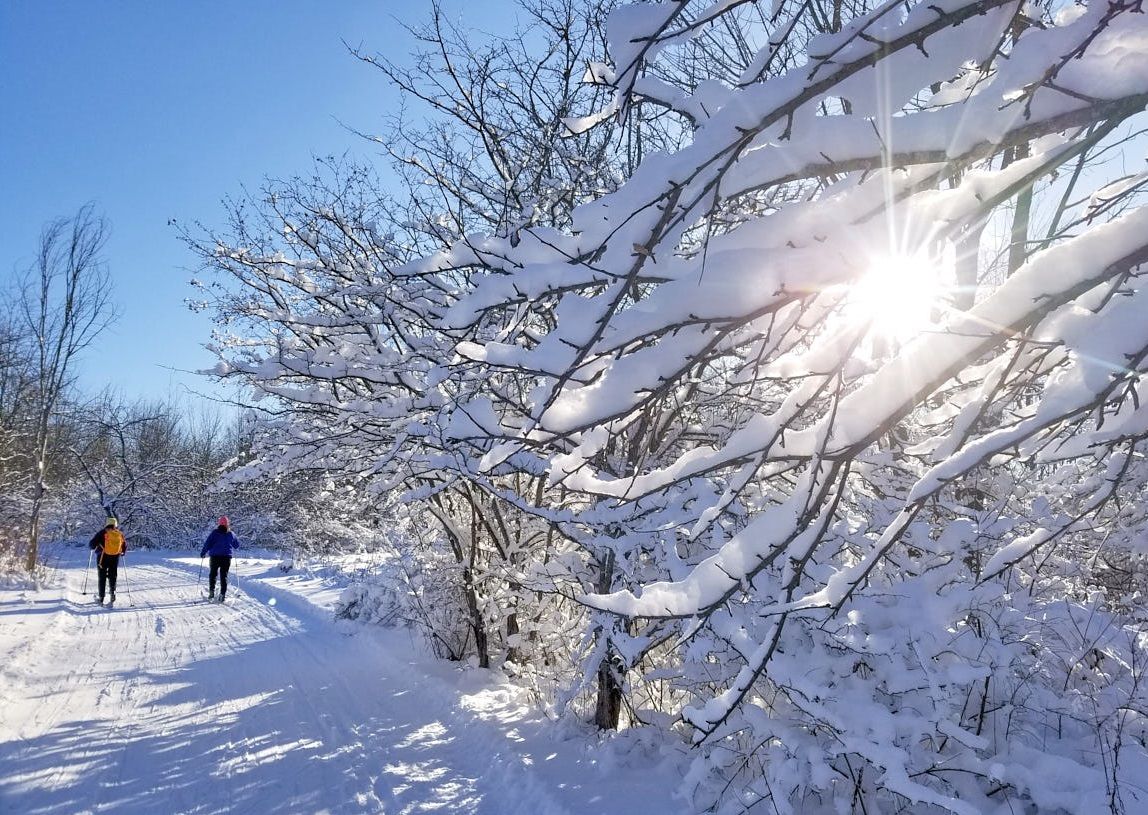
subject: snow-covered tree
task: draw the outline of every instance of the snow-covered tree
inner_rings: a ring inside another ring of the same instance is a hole
[[[562,508],[534,505],[596,564],[599,579],[581,587],[614,670],[688,729],[702,749],[694,784],[702,797],[712,774],[741,780],[742,807],[767,798],[776,812],[884,801],[972,813],[1024,802],[1043,810],[1132,811],[1144,798],[1128,780],[1143,770],[1141,645],[1097,588],[1092,568],[1104,546],[1137,551],[1146,528],[1134,505],[1144,491],[1144,416],[1137,390],[1147,351],[1139,271],[1148,258],[1141,176],[1114,159],[1130,149],[1148,99],[1147,25],[1138,3],[1025,5],[1013,2],[885,3],[805,41],[780,72],[769,71],[815,6],[779,4],[740,79],[666,89],[655,69],[745,5],[679,1],[625,6],[609,18],[610,59],[590,76],[616,90],[611,115],[649,98],[681,113],[691,137],[680,149],[649,155],[619,189],[575,210],[569,225],[467,239],[408,272],[468,268],[475,287],[446,313],[444,330],[467,335],[455,374],[484,387],[456,405],[452,438],[473,450],[472,473],[543,472],[568,496]],[[983,239],[1006,222],[1003,273]],[[1041,206],[1055,213],[1036,239]]]
[[[220,514],[215,485],[225,464],[235,453],[221,417],[202,412],[197,419],[183,406],[173,402],[129,403],[106,392],[71,414],[70,466],[74,474],[69,494],[88,526],[107,515],[116,517],[132,545],[184,546],[200,537],[201,530]]]
[[[617,131],[611,127],[572,138],[569,124],[579,107],[605,103],[609,90],[582,82],[587,63],[601,52],[605,42],[605,20],[614,0],[542,0],[515,4],[517,25],[511,31],[489,34],[454,24],[438,0],[432,0],[426,22],[407,30],[417,47],[408,60],[400,61],[362,49],[355,56],[379,70],[385,80],[401,93],[406,103],[388,119],[384,135],[370,137],[387,151],[404,193],[401,223],[434,248],[474,232],[495,232],[510,236],[525,226],[566,224],[574,206],[615,187],[633,166],[633,158],[616,154]],[[636,139],[632,131],[649,131],[636,124],[622,128],[622,137]]]
[[[10,317],[0,319],[0,526],[5,542],[0,547],[0,560],[5,570],[14,566],[22,553],[23,526],[29,512],[27,497],[31,469],[28,465],[31,446],[29,407],[34,395],[28,334]],[[10,307],[12,303],[5,297],[4,304]]]
[[[1148,94],[1148,25],[1138,3],[894,2],[880,4],[665,1],[610,10],[605,31],[608,60],[590,64],[583,95],[571,90],[571,42],[593,43],[597,16],[577,31],[557,24],[535,72],[525,52],[497,46],[460,54],[464,39],[435,12],[426,39],[439,49],[413,73],[367,57],[444,118],[387,140],[405,167],[409,200],[389,201],[367,171],[339,164],[234,206],[230,233],[191,240],[218,279],[205,289],[220,318],[218,374],[243,379],[261,396],[260,440],[245,473],[279,476],[310,472],[371,497],[400,489],[413,509],[401,582],[447,656],[501,657],[564,704],[592,704],[599,727],[641,722],[682,732],[698,749],[685,792],[713,811],[1135,811],[1146,799],[1133,779],[1146,769],[1140,598],[1148,421],[1137,390],[1148,352],[1140,271],[1148,259],[1145,175],[1126,161],[1140,149]]]
[[[257,458],[242,471],[253,476],[316,472],[379,496],[391,490],[408,491],[435,534],[424,535],[425,555],[430,564],[452,564],[448,583],[457,588],[450,638],[468,644],[455,655],[473,651],[483,665],[543,648],[536,628],[543,612],[523,609],[520,596],[536,597],[523,583],[521,569],[535,560],[524,548],[554,544],[554,532],[499,497],[499,490],[537,492],[519,472],[508,487],[486,478],[477,484],[442,432],[441,407],[473,386],[442,376],[455,339],[435,329],[436,320],[469,285],[466,269],[441,268],[427,274],[395,274],[406,261],[465,237],[469,230],[498,230],[509,238],[532,223],[565,223],[573,207],[616,185],[621,174],[612,161],[608,132],[561,139],[576,103],[593,104],[604,92],[581,83],[585,61],[601,44],[602,5],[566,2],[523,5],[529,23],[517,35],[478,42],[451,27],[436,6],[418,36],[427,46],[409,71],[381,57],[359,55],[438,117],[418,132],[399,119],[385,138],[408,194],[396,201],[379,193],[380,184],[368,170],[338,162],[322,162],[315,176],[267,186],[263,195],[233,207],[229,235],[191,236],[193,248],[222,279],[205,285],[205,303],[214,306],[224,326],[216,346],[224,360],[217,373],[249,382],[265,399]],[[536,57],[524,43],[542,47]]]

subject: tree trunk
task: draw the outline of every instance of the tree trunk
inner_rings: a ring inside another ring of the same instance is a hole
[[[28,542],[25,557],[25,567],[29,573],[33,573],[39,561],[39,540],[43,503],[48,490],[45,481],[45,471],[47,464],[47,431],[46,422],[42,422],[38,431],[40,438],[37,439],[36,456],[36,469],[35,488],[30,516]]]
[[[463,538],[467,533],[451,521],[449,508],[440,497],[432,497],[432,512],[438,520],[449,542],[451,551],[462,570],[462,589],[469,619],[468,626],[474,634],[477,654],[481,667],[490,667],[489,642],[475,585],[474,573],[478,544],[476,536],[477,531],[473,506],[471,504],[470,547],[468,553],[463,547]]]
[[[42,506],[44,497],[47,492],[42,476],[43,468],[41,463],[35,486],[35,494],[33,500],[30,520],[29,537],[26,553],[25,562],[26,569],[30,573],[34,571],[38,562],[38,547]]]
[[[1017,195],[1016,206],[1010,232],[1010,240],[1008,266],[1008,276],[1012,276],[1026,260],[1028,253],[1028,240],[1031,209],[1033,198],[1033,187],[1030,183]],[[1029,156],[1029,147],[1027,143],[1022,143],[1015,147],[1013,161],[1020,160]]]
[[[609,658],[605,658],[602,662],[598,670],[597,682],[598,686],[594,723],[600,729],[617,729],[620,718],[622,695],[620,680]]]
[[[617,729],[619,724],[622,699],[621,677],[615,663],[613,649],[607,644],[607,651],[598,668],[597,675],[597,696],[594,723],[599,729]],[[597,592],[604,593],[609,591],[612,583],[615,559],[614,553],[610,550],[599,562],[599,578],[596,588]],[[600,632],[599,636],[605,636],[604,632]]]
[[[517,611],[511,611],[507,617],[505,627],[505,632],[508,639],[515,637],[521,632],[517,618]],[[518,649],[515,645],[508,645],[507,652],[507,661],[518,663],[520,655]],[[513,584],[511,586],[512,591],[517,592],[521,589],[521,585]]]
[[[1028,254],[1029,225],[1033,198],[1033,185],[1029,184],[1017,194],[1016,207],[1010,231],[1010,240],[1007,275],[1011,277],[1023,264]],[[1002,170],[1011,163],[1030,157],[1029,142],[1021,142],[1005,154],[1005,160],[1002,165]],[[1028,27],[1028,21],[1019,14],[1011,23],[1011,36],[1014,43],[1018,41]]]
[[[490,668],[489,642],[473,582],[473,573],[470,567],[465,567],[463,571],[464,593],[469,614],[471,627],[474,634],[476,651],[480,668]]]
[[[957,289],[953,297],[954,307],[962,311],[970,310],[975,303],[978,285],[979,253],[981,239],[987,220],[969,227],[957,242],[954,267]]]
[[[470,500],[471,518],[469,562],[463,571],[464,583],[468,608],[471,616],[471,623],[475,638],[475,644],[480,668],[490,668],[489,640],[474,584],[473,570],[478,557],[478,541],[480,532],[478,527],[477,512],[474,502]]]

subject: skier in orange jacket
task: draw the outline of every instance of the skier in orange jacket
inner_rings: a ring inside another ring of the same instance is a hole
[[[103,604],[105,596],[105,587],[110,591],[109,605],[114,604],[119,561],[120,557],[126,552],[126,541],[124,535],[118,528],[118,521],[113,517],[109,517],[104,528],[97,532],[89,542],[90,549],[95,550],[97,557],[98,591],[97,602]]]

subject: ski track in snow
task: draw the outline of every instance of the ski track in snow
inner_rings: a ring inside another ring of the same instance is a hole
[[[322,611],[303,602],[268,603],[278,590],[241,579],[224,606],[200,602],[195,561],[139,552],[128,560],[114,609],[101,609],[83,589],[83,563],[67,570],[64,590],[32,592],[0,589],[0,675],[5,701],[0,707],[0,814],[9,815],[283,813],[472,813],[476,815],[564,815],[612,811],[587,782],[575,809],[526,767],[533,760],[517,729],[479,726],[415,656],[404,633],[365,630],[350,637]],[[569,779],[586,770],[568,767]]]

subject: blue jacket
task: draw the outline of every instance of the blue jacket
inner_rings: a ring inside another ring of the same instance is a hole
[[[213,556],[232,556],[234,550],[239,548],[239,542],[235,535],[224,527],[218,527],[210,533],[201,550],[201,558],[209,554]]]

